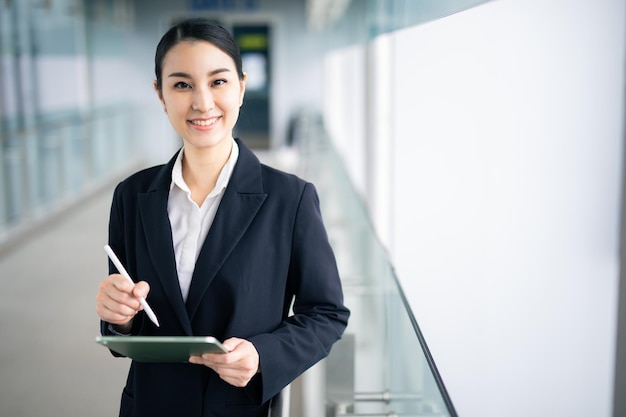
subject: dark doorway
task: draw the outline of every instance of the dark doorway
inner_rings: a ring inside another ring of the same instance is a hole
[[[271,78],[270,45],[270,31],[268,25],[260,24],[234,24],[233,29],[233,34],[240,48],[243,62],[243,69],[248,75],[245,98],[235,130],[235,136],[239,138],[251,148],[266,149],[270,147],[270,88]]]

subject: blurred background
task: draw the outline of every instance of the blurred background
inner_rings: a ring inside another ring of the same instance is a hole
[[[625,31],[626,1],[613,0],[0,0],[0,416],[116,415],[128,364],[94,343],[99,323],[94,310],[97,285],[107,272],[104,252],[110,200],[114,184],[137,169],[166,162],[182,143],[167,121],[153,89],[155,47],[163,33],[179,19],[200,15],[220,22],[235,34],[249,78],[244,104],[235,132],[265,162],[307,178],[319,188],[323,213],[340,266],[348,305],[354,312],[347,333],[328,358],[291,385],[286,408],[291,416],[405,415],[452,416],[626,416],[626,282],[622,275]]]

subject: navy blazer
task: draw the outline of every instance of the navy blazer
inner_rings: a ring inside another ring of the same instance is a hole
[[[178,281],[167,204],[175,155],[167,164],[140,171],[119,184],[114,192],[109,225],[109,243],[134,279],[148,281],[151,289],[147,298],[161,323],[159,329],[141,312],[134,318],[132,334],[151,336],[166,335],[213,336],[221,340],[236,336],[251,341],[259,352],[261,370],[245,388],[237,388],[221,380],[215,372],[205,366],[190,364],[161,364],[132,362],[120,409],[120,416],[229,416],[266,416],[270,399],[303,372],[328,354],[331,347],[341,336],[347,324],[350,311],[344,306],[341,284],[334,256],[322,221],[317,193],[313,185],[297,177],[261,164],[254,154],[238,139],[239,157],[195,266],[187,302],[183,301]],[[108,323],[101,323],[102,334],[110,334]],[[117,272],[111,263],[110,272]]]

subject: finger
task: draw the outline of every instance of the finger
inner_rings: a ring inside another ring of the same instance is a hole
[[[247,385],[255,373],[248,370],[240,369],[237,367],[233,367],[232,364],[225,365],[221,364],[217,364],[206,358],[204,356],[193,356],[189,358],[189,362],[193,364],[203,365],[212,369],[218,374],[220,378],[231,385],[238,387],[243,387]],[[218,354],[216,356],[224,356]]]
[[[210,366],[224,371],[229,370],[234,370],[237,374],[242,373],[246,375],[253,375],[258,371],[259,363],[259,356],[257,350],[251,342],[243,339],[232,338],[227,340],[223,343],[227,348],[232,349],[229,353],[223,354],[212,353],[201,356]]]
[[[125,325],[133,320],[134,316],[127,316],[119,314],[114,313],[108,310],[97,310],[99,317],[104,321],[109,323],[118,325],[122,326]]]
[[[101,319],[110,323],[117,324],[125,324],[131,320],[137,312],[131,309],[125,310],[122,308],[117,308],[120,306],[117,304],[111,304],[104,300],[98,299],[96,306],[96,311],[98,315]]]
[[[190,363],[201,364],[214,369],[218,373],[222,370],[229,368],[236,368],[237,366],[238,355],[232,355],[229,353],[206,353],[204,354],[190,357]]]
[[[203,357],[201,356],[193,355],[195,356],[190,356],[189,361],[190,363],[207,366],[210,367]]]
[[[114,289],[109,292],[104,294],[110,299],[104,301],[111,307],[114,312],[119,310],[113,305],[108,303],[112,303],[119,305],[120,308],[126,307],[134,311],[137,311],[141,309],[141,305],[139,299],[131,293],[122,292],[116,289]]]
[[[242,352],[237,350],[237,347],[242,344],[246,340],[237,338],[229,338],[222,343],[225,348],[230,352],[226,353],[206,353],[202,355],[203,359],[212,364],[226,366],[224,365],[232,364],[236,363],[242,357]]]
[[[246,340],[242,339],[241,339],[233,337],[226,340],[222,343],[226,349],[230,352],[231,352],[235,351],[238,346]]]
[[[111,275],[101,282],[96,296],[97,304],[103,308],[110,311],[115,314],[120,314],[126,316],[133,316],[140,307],[139,301],[130,294],[122,291],[117,287],[116,282],[120,276],[118,275]]]
[[[255,372],[245,371],[246,370],[224,369],[219,369],[218,374],[221,379],[234,386],[238,387],[242,387],[246,386],[255,374]]]
[[[258,371],[258,354],[251,343],[252,350],[249,355],[241,355],[241,353],[215,354],[205,354],[201,356],[190,356],[189,362],[195,364],[203,365],[212,369],[218,374],[221,379],[234,386],[239,387],[245,387]],[[238,360],[233,360],[238,357]]]
[[[112,274],[107,278],[115,288],[122,292],[126,293],[131,294],[136,284],[130,282],[126,277],[120,274]]]
[[[146,297],[149,290],[149,286],[147,282],[143,281],[136,284],[130,282],[126,277],[119,274],[111,274],[109,279],[113,287],[111,289],[108,293],[112,299],[122,304],[124,304],[135,310],[142,310],[139,300]]]
[[[119,303],[113,300],[109,297],[105,295],[100,295],[96,297],[97,302],[96,305],[96,311],[100,318],[106,321],[117,324],[128,322],[131,319],[136,315],[137,311],[138,310]]]
[[[132,291],[133,296],[137,298],[138,299],[142,298],[146,298],[150,290],[150,288],[149,284],[145,281],[141,281],[137,283],[136,283]]]
[[[100,304],[109,311],[115,314],[132,317],[140,310],[140,306],[139,302],[134,299],[126,297],[123,301],[120,301],[105,295],[105,296],[99,299]]]

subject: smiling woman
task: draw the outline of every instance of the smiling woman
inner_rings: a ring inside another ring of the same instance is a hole
[[[190,19],[168,30],[156,49],[154,89],[172,125],[183,140],[183,148],[166,164],[142,170],[120,183],[114,192],[109,227],[109,243],[137,284],[130,283],[110,264],[110,275],[99,285],[96,308],[104,336],[212,336],[223,342],[229,353],[192,356],[187,363],[162,364],[132,361],[121,404],[120,416],[267,416],[270,400],[295,378],[329,353],[331,346],[343,335],[350,312],[343,304],[343,293],[334,256],[323,224],[315,186],[299,178],[261,164],[254,154],[232,133],[244,98],[247,75],[243,72],[241,56],[232,36],[222,27],[203,19]],[[138,300],[145,297],[159,318],[160,327],[156,327],[146,316]]]
[[[161,82],[155,80],[155,88],[172,125],[183,140],[188,158],[190,152],[200,152],[203,148],[214,147],[221,149],[218,162],[223,164],[230,152],[233,129],[238,118],[239,110],[244,98],[246,74],[239,78],[233,58],[211,43],[183,40],[170,49],[164,57],[162,71],[164,78]]]

